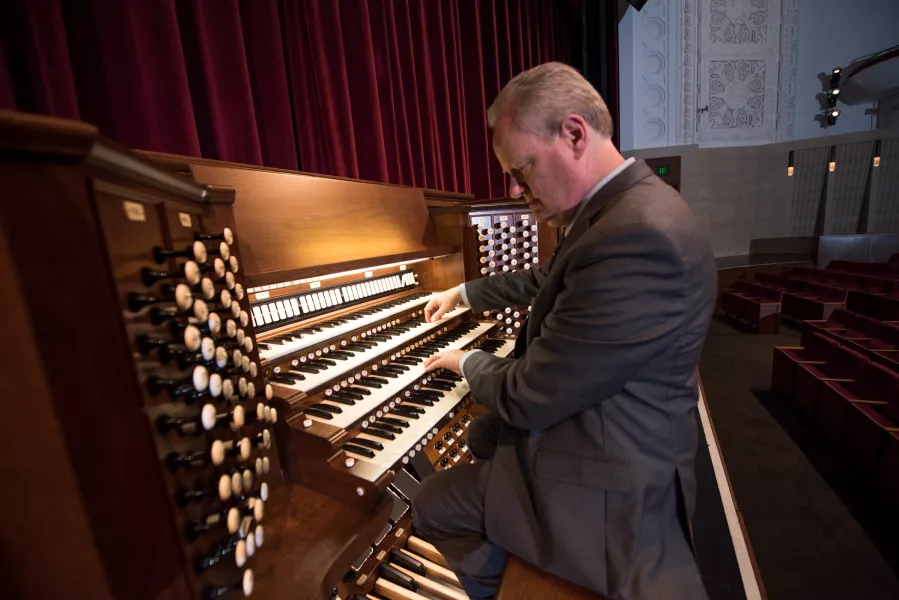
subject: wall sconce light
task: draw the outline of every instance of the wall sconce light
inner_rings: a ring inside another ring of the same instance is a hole
[[[881,159],[881,140],[876,140],[875,143],[873,163],[873,167],[879,167]]]
[[[789,152],[788,167],[787,173],[789,177],[792,177],[794,173],[794,150]]]
[[[836,168],[835,151],[836,147],[832,145],[830,149],[829,162],[829,171],[834,172]]]

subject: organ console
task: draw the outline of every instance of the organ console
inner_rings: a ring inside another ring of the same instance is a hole
[[[23,482],[24,514],[6,512],[0,537],[22,598],[63,597],[77,589],[90,598],[316,598],[461,599],[466,597],[439,552],[412,532],[410,506],[422,479],[472,460],[464,434],[479,410],[464,379],[449,372],[424,373],[423,360],[441,350],[478,348],[507,357],[528,310],[517,306],[477,315],[461,304],[436,323],[425,323],[422,312],[430,294],[471,278],[533,267],[549,259],[556,232],[536,224],[524,204],[511,201],[475,203],[470,196],[127,150],[103,138],[86,124],[0,112],[0,177],[7,200],[2,203],[4,242],[0,249],[4,322],[17,347],[4,346],[4,383],[12,398],[7,415],[31,428],[15,428],[1,443],[15,476]]]

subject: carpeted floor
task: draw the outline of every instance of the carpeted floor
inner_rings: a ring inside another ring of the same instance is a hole
[[[855,476],[836,448],[818,435],[810,423],[769,395],[773,345],[798,345],[800,333],[783,326],[779,336],[761,336],[736,330],[729,322],[714,319],[699,367],[709,406],[739,508],[742,513],[769,600],[899,599],[899,510],[883,504],[869,483]]]

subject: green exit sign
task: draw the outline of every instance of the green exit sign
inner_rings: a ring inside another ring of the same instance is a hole
[[[663,176],[668,174],[669,172],[669,166],[665,165],[667,166],[661,166],[657,168],[657,173],[659,176]]]

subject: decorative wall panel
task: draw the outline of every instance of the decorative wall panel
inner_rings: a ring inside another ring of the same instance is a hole
[[[794,157],[795,171],[793,193],[791,203],[790,217],[793,236],[799,237],[815,235],[816,226],[823,197],[826,170],[828,165],[829,147],[824,146],[794,151]]]
[[[860,227],[863,208],[874,143],[870,141],[838,145],[836,149],[836,171],[831,175],[833,190],[826,211],[825,234],[852,234],[861,233]]]
[[[673,4],[676,16],[677,52],[677,66],[674,86],[677,91],[675,116],[675,145],[694,144],[697,110],[696,93],[697,89],[696,72],[698,46],[696,37],[699,19],[698,0],[676,0]]]
[[[899,233],[899,138],[889,138],[882,141],[881,166],[877,168],[878,182],[878,195],[876,203],[872,203],[873,217],[870,221],[869,233]]]
[[[669,145],[669,82],[671,78],[669,66],[669,2],[665,0],[650,0],[636,16],[634,36],[635,45],[634,56],[636,73],[634,82],[635,122],[634,140],[636,148],[649,148]]]
[[[792,140],[794,135],[795,107],[796,99],[798,53],[800,0],[782,0],[782,16],[779,84],[778,88],[777,141],[783,141]]]
[[[775,141],[777,121],[781,0],[702,0],[699,36],[700,78],[700,97],[699,104],[703,111],[700,121],[700,142],[704,145],[738,145],[744,143],[760,144]]]

